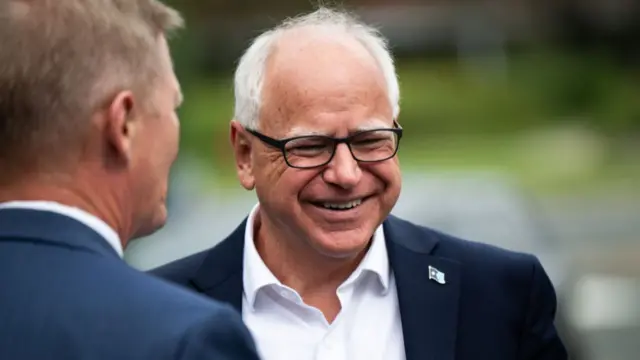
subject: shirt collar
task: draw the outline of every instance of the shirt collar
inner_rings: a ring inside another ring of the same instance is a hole
[[[244,269],[243,270],[243,285],[248,304],[253,309],[256,297],[260,289],[275,284],[282,285],[280,282],[267,267],[257,251],[254,240],[254,228],[255,220],[259,207],[259,203],[254,206],[249,215],[246,223],[245,234],[245,242],[243,258]]]
[[[121,258],[123,257],[123,248],[120,239],[115,230],[114,230],[102,220],[95,216],[85,211],[78,208],[65,205],[56,202],[44,201],[13,201],[9,202],[0,203],[0,210],[5,209],[26,209],[52,212],[67,216],[76,220],[91,228],[105,239],[114,249]]]
[[[246,222],[243,256],[243,282],[244,292],[249,306],[253,309],[258,292],[263,288],[272,285],[284,286],[273,274],[268,268],[257,251],[254,240],[254,225],[256,216],[259,209],[259,204],[256,204],[251,211]],[[372,273],[376,275],[382,288],[382,293],[386,294],[389,288],[390,272],[385,237],[382,225],[380,225],[374,233],[371,245],[367,253],[357,268],[345,282],[341,286],[346,286],[360,280],[364,273]]]
[[[383,227],[381,224],[375,231],[373,235],[370,247],[359,265],[349,278],[344,282],[342,286],[346,286],[359,281],[364,274],[370,273],[376,276],[382,288],[382,294],[386,294],[389,289],[390,275],[390,270],[385,236]]]

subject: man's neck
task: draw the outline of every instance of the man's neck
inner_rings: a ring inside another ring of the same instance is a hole
[[[17,185],[13,185],[0,187],[0,202],[23,201],[49,201],[77,208],[85,211],[101,219],[115,231],[123,242],[128,238],[124,232],[115,211],[108,211],[109,207],[92,195],[92,191],[85,191],[81,188],[76,186],[70,186],[70,181],[68,182],[63,179],[57,179],[57,181],[36,181],[32,179],[30,182],[23,182]]]
[[[340,303],[337,297],[337,289],[353,272],[358,266],[366,253],[367,249],[364,249],[355,256],[342,258],[334,258],[322,255],[298,239],[291,239],[277,230],[277,228],[257,215],[254,225],[254,239],[257,251],[267,267],[281,283],[295,290],[304,299],[305,303],[321,310],[330,323],[340,310]]]

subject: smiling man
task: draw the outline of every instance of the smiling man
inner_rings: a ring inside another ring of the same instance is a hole
[[[567,359],[567,355],[553,325],[556,306],[554,290],[536,257],[462,240],[389,216],[401,192],[401,175],[397,154],[403,130],[397,122],[399,111],[399,89],[392,58],[384,39],[373,29],[344,13],[322,8],[313,13],[292,19],[259,36],[241,58],[235,77],[236,114],[230,129],[238,177],[242,186],[257,193],[259,202],[236,231],[214,248],[158,268],[153,273],[211,297],[234,305],[255,337],[260,353],[265,360],[421,359]]]

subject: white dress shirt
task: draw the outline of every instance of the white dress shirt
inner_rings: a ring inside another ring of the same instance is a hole
[[[297,292],[281,283],[266,266],[257,251],[254,242],[253,227],[258,204],[249,215],[245,232],[244,262],[243,277],[244,289],[242,309],[243,319],[254,337],[259,352],[263,360],[405,360],[405,353],[395,280],[388,261],[384,233],[381,225],[375,232],[370,249],[354,272],[336,291],[341,304],[341,311],[332,323],[328,323],[319,309],[305,304]]]
[[[102,236],[114,249],[121,258],[123,255],[123,248],[119,237],[114,229],[97,217],[85,211],[78,208],[72,207],[55,202],[43,201],[13,201],[0,203],[0,210],[5,209],[26,209],[53,212],[72,218],[80,222],[89,227]]]

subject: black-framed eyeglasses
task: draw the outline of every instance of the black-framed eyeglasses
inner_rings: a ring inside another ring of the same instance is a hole
[[[356,161],[368,163],[385,161],[396,155],[403,132],[398,123],[394,120],[394,127],[367,130],[358,132],[346,137],[338,138],[321,135],[311,135],[299,136],[283,139],[275,139],[252,129],[245,129],[264,143],[281,151],[288,166],[295,168],[304,169],[319,167],[326,165],[333,159],[337,146],[343,143],[347,145],[353,157]]]

